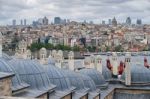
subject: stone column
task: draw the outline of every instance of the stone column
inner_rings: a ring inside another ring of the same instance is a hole
[[[131,60],[131,54],[129,53],[126,54],[125,63],[125,67],[126,65],[125,70],[125,85],[129,85],[127,86],[131,85],[131,68],[130,64]]]

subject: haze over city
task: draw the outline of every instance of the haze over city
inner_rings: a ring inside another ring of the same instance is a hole
[[[148,24],[150,23],[150,0],[0,0],[0,11],[1,9],[0,16],[0,25],[4,25],[11,24],[12,20],[14,19],[18,20],[23,19],[27,19],[27,23],[31,25],[32,21],[45,16],[51,21],[49,22],[53,22],[53,18],[57,16],[67,19],[73,20],[76,21],[81,21],[83,22],[85,20],[90,21],[94,21],[94,23],[99,23],[103,20],[107,21],[109,19],[115,17],[120,23],[124,23],[126,18],[130,16],[133,21],[133,23],[135,23],[137,19],[142,19],[143,23]]]

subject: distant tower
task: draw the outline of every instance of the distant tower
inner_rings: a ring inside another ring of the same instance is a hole
[[[16,20],[14,20],[16,19],[12,20],[12,25],[15,26],[16,26]]]
[[[117,55],[114,51],[112,54],[112,67],[113,65],[112,70],[113,76],[116,77],[118,76],[118,68]]]
[[[68,55],[68,59],[69,69],[70,70],[74,71],[75,70],[74,63],[74,52],[72,51],[70,51]]]
[[[54,24],[61,24],[61,18],[59,17],[55,17],[54,20]]]
[[[26,26],[27,21],[28,20],[24,19],[24,25]]]
[[[20,25],[23,25],[23,20],[20,20]]]
[[[49,21],[47,17],[44,17],[43,20],[43,25],[48,25]]]
[[[137,25],[141,25],[142,24],[142,20],[141,19],[137,19],[137,23],[136,21]]]
[[[102,59],[100,55],[97,56],[95,62],[96,60],[96,70],[102,73]]]
[[[105,25],[105,21],[103,19],[102,21],[102,25]]]
[[[126,54],[125,63],[125,67],[126,65],[125,70],[125,84],[127,85],[131,85],[131,67],[130,63],[131,61],[131,57],[130,53],[128,53]]]
[[[2,39],[3,37],[1,31],[0,33],[0,57],[2,57]]]
[[[130,17],[127,17],[126,22],[127,25],[131,25],[131,21],[132,22]]]
[[[115,17],[112,19],[112,24],[113,26],[117,26],[117,21]]]
[[[111,25],[112,24],[112,20],[110,19],[108,19],[108,24]]]

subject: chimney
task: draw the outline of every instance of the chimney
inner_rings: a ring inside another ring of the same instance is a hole
[[[1,31],[0,33],[0,57],[2,57],[2,36],[3,38]]]
[[[73,71],[75,70],[74,63],[74,52],[72,51],[70,51],[68,55],[68,59],[69,69]]]
[[[114,51],[112,54],[112,72],[114,77],[117,77],[118,75],[118,68],[117,55]]]
[[[144,59],[144,65],[147,69],[148,68],[150,67],[148,63],[146,56]]]
[[[131,60],[131,55],[128,51],[128,53],[126,53],[125,62],[125,67],[126,65],[125,70],[125,85],[129,86],[130,84],[131,86],[131,68],[130,64]]]
[[[56,64],[55,64],[58,68],[62,68],[63,61],[64,61],[63,53],[60,49],[55,56],[54,54],[56,60]]]
[[[96,56],[92,55],[90,57],[90,68],[95,68],[95,57]]]
[[[40,63],[43,64],[48,64],[47,56],[47,52],[46,48],[41,48],[40,51],[39,55],[40,53]]]
[[[91,61],[90,57],[85,57],[84,62],[85,69],[86,68],[91,68],[91,63],[90,65]]]
[[[102,60],[100,55],[99,54],[96,58],[96,70],[102,73]]]
[[[26,52],[26,59],[32,59],[31,52],[32,51],[28,50]]]

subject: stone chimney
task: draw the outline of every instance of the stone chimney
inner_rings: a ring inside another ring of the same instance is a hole
[[[47,52],[46,48],[41,48],[39,52],[40,59],[40,63],[43,64],[48,64],[47,56]]]
[[[19,48],[19,53],[23,55],[25,53],[27,49],[27,42],[25,40],[21,40],[23,41],[20,41],[18,46]]]
[[[96,65],[95,61],[95,57],[96,56],[92,55],[90,57],[90,68],[95,68],[95,63]]]
[[[26,52],[26,59],[31,59],[32,58],[31,53],[30,49],[29,51],[28,49]]]
[[[128,51],[128,53],[126,53],[125,62],[125,85],[129,85],[127,86],[131,85],[131,68],[130,64],[131,60],[131,55]]]
[[[55,56],[54,54],[56,60],[56,64],[55,65],[60,68],[62,68],[62,64],[64,60],[63,53],[62,49],[61,51],[60,49]]]
[[[2,39],[3,37],[1,31],[0,33],[0,57],[2,57]]]
[[[72,51],[70,51],[68,55],[68,59],[69,69],[73,71],[75,70],[74,63],[74,52]]]
[[[114,51],[112,54],[112,72],[114,77],[117,77],[118,75],[118,66],[117,55]]]
[[[84,64],[85,68],[91,68],[91,58],[89,57],[85,57],[84,62]]]
[[[51,55],[55,60],[57,52],[56,50],[52,50]]]
[[[96,58],[96,70],[102,73],[102,59],[100,55],[99,54]]]

